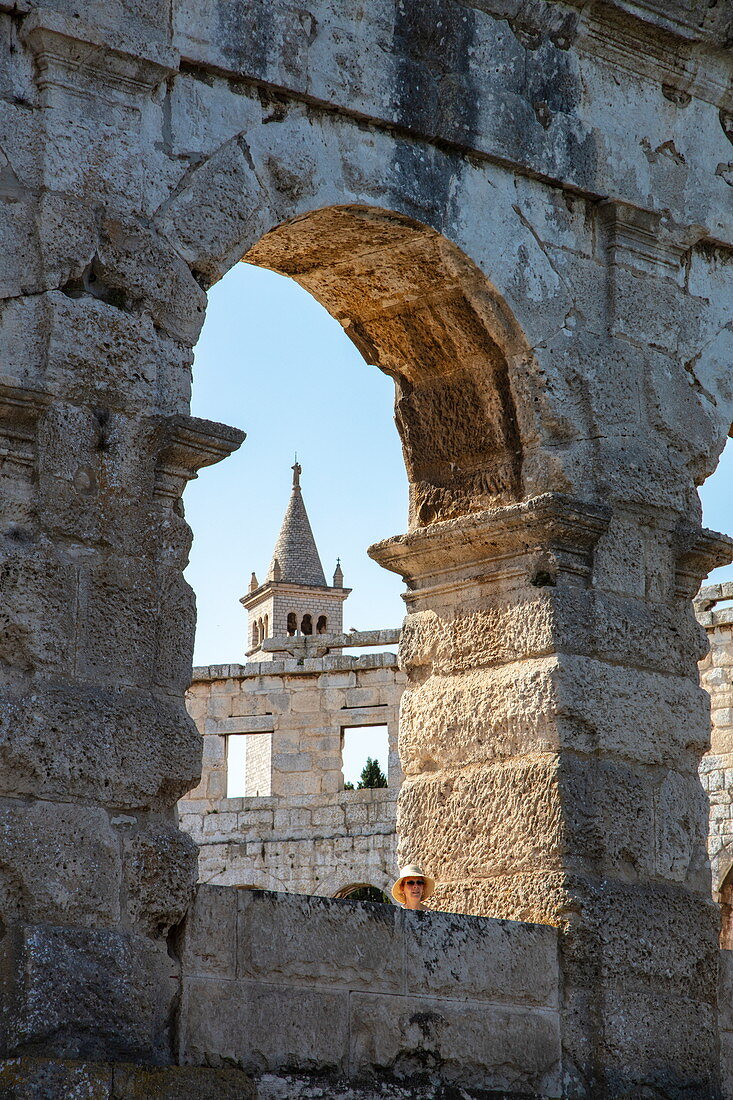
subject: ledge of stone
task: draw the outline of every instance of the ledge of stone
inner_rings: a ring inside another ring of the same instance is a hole
[[[397,655],[390,652],[364,654],[360,656],[345,655],[251,662],[244,664],[228,664],[201,666],[193,666],[191,683],[240,678],[280,675],[310,675],[333,670],[354,670],[387,667],[396,667],[398,663]]]
[[[233,1067],[217,1068],[182,1066],[154,1068],[134,1065],[52,1060],[28,1057],[0,1061],[0,1094],[4,1100],[24,1100],[31,1096],[40,1100],[129,1100],[212,1100],[256,1100],[255,1086],[247,1075]]]

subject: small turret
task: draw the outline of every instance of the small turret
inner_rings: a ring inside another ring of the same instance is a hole
[[[338,558],[333,576],[333,587],[342,588],[344,579],[342,570],[340,564],[340,558]]]
[[[249,586],[249,592],[251,593],[257,590],[259,583],[256,576],[254,570],[251,575]]]

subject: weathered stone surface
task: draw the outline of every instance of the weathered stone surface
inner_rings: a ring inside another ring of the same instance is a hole
[[[182,1041],[186,1061],[213,1065],[234,1064],[247,1072],[258,1073],[302,1069],[319,1074],[338,1074],[346,1069],[348,1057],[348,992],[284,987],[249,981],[224,982],[193,978],[188,981],[185,999]]]
[[[23,1057],[0,1062],[0,1089],[5,1100],[68,1100],[73,1096],[75,1100],[255,1100],[255,1086],[245,1075],[232,1068],[217,1069],[192,1067],[144,1068],[138,1066],[120,1064],[116,1065]]]
[[[357,993],[350,998],[351,1066],[358,1075],[386,1076],[401,1082],[423,1081],[428,1084],[438,1079],[491,1089],[552,1096],[561,1095],[559,1072],[560,1040],[557,1015],[537,1010],[530,1014],[513,1007],[442,1001],[406,998],[381,997]]]
[[[1,585],[4,713],[0,727],[3,797],[21,801],[37,827],[38,802],[52,801],[90,814],[78,828],[78,852],[90,851],[93,818],[110,810],[135,821],[110,825],[127,843],[123,907],[116,928],[114,846],[100,816],[99,864],[86,903],[67,872],[12,869],[6,887],[16,912],[2,941],[18,1005],[5,1018],[6,1046],[41,1053],[168,1058],[167,1028],[176,988],[166,982],[153,1005],[162,953],[157,939],[182,913],[190,869],[184,851],[160,823],[197,779],[200,746],[180,703],[194,616],[180,579],[189,541],[179,504],[185,482],[242,437],[186,419],[191,360],[206,288],[242,258],[295,278],[339,320],[363,355],[396,381],[396,417],[410,483],[410,533],[377,548],[382,561],[405,575],[409,611],[402,655],[410,686],[401,854],[440,870],[434,904],[556,923],[563,929],[562,963],[577,984],[564,1000],[562,1088],[570,1100],[653,1091],[698,1100],[717,1094],[703,808],[693,771],[707,733],[693,679],[705,643],[687,604],[701,577],[724,556],[726,545],[697,530],[696,486],[713,470],[732,422],[730,16],[725,4],[610,0],[609,4],[0,0]],[[195,977],[202,999],[225,1006],[228,1029],[192,1048],[194,1057],[240,1057],[238,1011],[258,1066],[294,1078],[310,1066],[343,1078],[348,992]],[[526,1022],[502,1031],[491,1061],[500,1089],[560,1087],[552,1064],[523,1036]],[[460,1089],[458,1054],[480,1081],[479,1003],[456,1001],[438,1049],[446,1080],[425,1087]],[[317,792],[311,744],[299,743],[316,709],[305,691],[286,746],[271,755],[285,783],[309,776],[313,794],[335,793],[337,751]],[[376,1044],[364,1057],[393,1074],[401,1053],[429,1049],[387,1027],[390,1013],[367,991]],[[313,806],[266,808],[293,844]],[[729,822],[721,764],[705,773],[715,821]],[[359,800],[338,805],[346,830],[378,823]],[[256,851],[259,820],[242,820],[247,869],[266,866]],[[20,898],[51,923],[23,938]],[[646,916],[633,950],[618,931],[633,911]],[[621,992],[602,968],[627,967],[636,987]],[[716,830],[716,872],[731,846],[727,824]],[[524,1020],[518,1006],[490,1006],[496,1020]],[[224,844],[227,830],[198,821],[199,834]],[[59,811],[59,851],[67,843],[72,810]],[[207,797],[223,798],[222,769],[212,769]],[[731,701],[721,697],[715,720],[726,730]],[[52,861],[53,844],[39,839],[38,858]]]
[[[121,861],[118,840],[103,809],[36,801],[29,807],[19,800],[3,798],[0,802],[0,890],[2,894],[2,917],[5,924],[17,920],[55,924],[70,923],[86,927],[111,928],[120,922]]]
[[[311,898],[304,899],[264,894],[257,891],[240,891],[238,935],[239,953],[238,977],[304,986],[325,985],[333,989],[366,988],[380,992],[402,992],[404,980],[401,958],[402,940],[399,911],[391,906]],[[385,966],[386,959],[394,959],[394,965]],[[354,952],[354,942],[359,944],[359,952]]]
[[[127,911],[134,925],[153,939],[166,936],[172,927],[180,924],[192,899],[197,873],[198,851],[191,838],[170,824],[154,822],[144,831],[136,834],[125,843],[124,852]]]
[[[555,1007],[557,999],[556,971],[557,933],[552,928],[481,920],[433,912],[428,919],[405,912],[403,919],[405,943],[405,992],[430,997],[460,995],[476,1001],[510,1002]]]
[[[168,1006],[175,987],[175,965],[164,950],[142,938],[114,931],[101,931],[46,925],[19,925],[3,941],[2,974],[4,993],[0,1026],[3,1051],[7,1057],[42,1051],[48,1057],[98,1060],[102,1059],[165,1062],[169,1057]]]

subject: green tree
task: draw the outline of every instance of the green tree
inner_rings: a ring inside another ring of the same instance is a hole
[[[386,788],[388,784],[387,779],[380,767],[378,760],[368,756],[358,783],[357,789],[375,788]]]

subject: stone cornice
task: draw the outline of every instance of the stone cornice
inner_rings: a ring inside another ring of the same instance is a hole
[[[290,595],[303,595],[310,598],[316,593],[343,600],[352,592],[351,588],[315,585],[307,585],[290,582],[268,580],[252,592],[240,598],[240,602],[246,609],[250,610],[279,592]]]
[[[559,494],[546,494],[528,502],[437,523],[376,544],[369,548],[368,554],[382,566],[400,574],[410,589],[419,590],[459,587],[474,581],[524,577],[537,584],[588,583],[592,568],[592,552],[598,540],[607,531],[612,509],[595,503],[577,501]]]
[[[708,529],[681,527],[676,532],[677,555],[676,560],[676,596],[688,599],[695,597],[702,579],[713,569],[730,563],[733,559],[733,538]]]
[[[33,11],[23,22],[21,36],[34,53],[38,75],[39,87],[55,86],[74,90],[78,89],[80,73],[92,78],[123,95],[144,95],[178,69],[179,54],[169,46],[128,41],[122,36],[86,23],[80,19],[70,19],[60,13],[41,8]]]
[[[199,418],[180,415],[163,419],[156,427],[157,441],[157,460],[155,472],[155,494],[158,499],[178,500],[188,480],[196,479],[198,469],[217,463],[238,449],[245,438],[245,433],[238,429]]]

